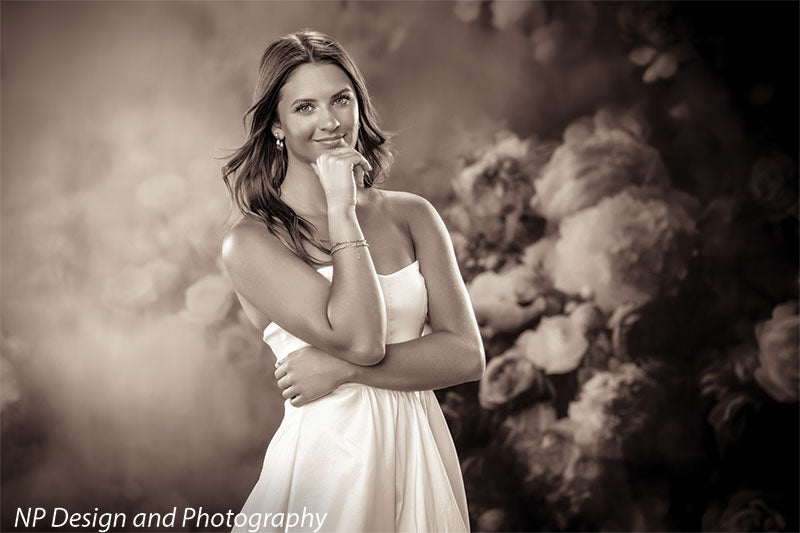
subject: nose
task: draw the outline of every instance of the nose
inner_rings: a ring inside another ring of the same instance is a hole
[[[320,129],[327,131],[331,130],[335,130],[340,124],[334,112],[329,106],[325,106],[320,116]]]

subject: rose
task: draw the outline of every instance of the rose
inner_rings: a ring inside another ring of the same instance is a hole
[[[525,400],[533,401],[553,398],[552,386],[542,372],[523,354],[513,348],[489,360],[485,373],[479,384],[479,403],[486,409],[495,409],[502,406],[511,407]]]
[[[563,220],[560,226],[560,237],[549,260],[550,273],[557,288],[566,292],[594,296],[597,304],[603,311],[610,312],[624,303],[644,304],[685,276],[687,271],[690,238],[695,232],[695,226],[680,200],[673,197],[664,197],[662,189],[647,187],[628,187],[617,194],[602,200],[596,205],[574,214]]]
[[[583,386],[577,399],[569,404],[568,411],[568,418],[575,423],[575,442],[582,446],[586,452],[595,457],[618,459],[622,457],[624,452],[645,445],[646,429],[650,428],[651,418],[660,405],[660,400],[658,383],[639,367],[630,363],[625,363],[613,371],[600,371],[593,375]]]
[[[773,311],[771,319],[758,323],[755,328],[755,332],[759,348],[758,357],[761,366],[755,370],[754,377],[763,390],[778,402],[789,403],[798,401],[800,385],[800,377],[798,369],[800,362],[800,350],[797,346],[800,342],[800,317],[798,313],[798,301],[793,301],[777,306]]]
[[[499,273],[488,271],[479,274],[469,283],[469,294],[478,322],[482,327],[482,334],[487,338],[499,332],[510,332],[519,328],[553,309],[555,302],[544,294],[549,287],[549,283],[535,274],[531,268],[520,265]]]
[[[748,185],[751,192],[760,205],[772,213],[778,214],[791,213],[796,215],[797,207],[797,194],[796,189],[793,190],[792,184],[796,182],[796,175],[795,166],[792,158],[782,153],[773,156],[760,158],[754,163],[750,173]]]
[[[538,367],[543,369],[546,374],[562,374],[575,370],[589,347],[588,340],[580,329],[580,325],[573,321],[567,316],[543,317],[536,330],[528,330],[522,333],[516,342],[528,358]]]
[[[550,221],[557,222],[570,215],[598,203],[602,198],[612,195],[631,185],[650,185],[665,187],[669,185],[668,173],[657,150],[643,141],[648,133],[648,126],[636,112],[601,108],[591,117],[583,117],[570,124],[564,131],[565,143],[558,147],[542,170],[541,176],[534,181],[535,194],[530,203],[532,208]]]

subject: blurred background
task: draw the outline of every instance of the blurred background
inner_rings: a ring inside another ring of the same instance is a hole
[[[397,159],[386,188],[412,191],[431,199],[446,219],[483,333],[489,364],[482,382],[437,392],[461,457],[474,531],[798,531],[798,3],[526,2],[488,0],[449,2],[4,2],[0,4],[2,89],[2,310],[2,530],[11,530],[17,506],[62,506],[75,511],[166,512],[174,506],[238,512],[259,474],[264,451],[282,416],[282,402],[274,383],[272,354],[241,312],[219,262],[219,244],[230,206],[219,171],[224,157],[245,140],[242,118],[254,90],[257,61],[268,41],[306,26],[331,34],[350,51],[364,74],[384,127],[393,132]]]

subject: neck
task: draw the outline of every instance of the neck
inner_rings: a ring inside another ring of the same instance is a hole
[[[281,200],[299,214],[303,216],[327,216],[327,203],[325,193],[317,175],[309,165],[290,157],[287,166],[286,175],[281,186]]]

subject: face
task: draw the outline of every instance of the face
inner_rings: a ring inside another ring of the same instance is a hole
[[[338,146],[349,146],[355,148],[358,136],[359,124],[359,110],[355,91],[347,74],[338,65],[306,63],[299,66],[292,72],[279,92],[278,111],[278,121],[272,127],[273,136],[283,137],[289,160],[294,159],[307,163],[313,162],[325,151]]]

